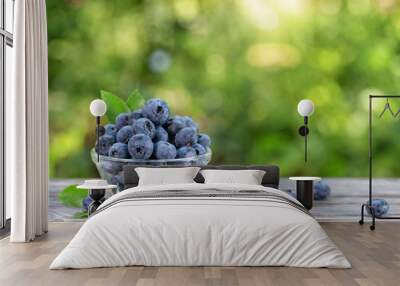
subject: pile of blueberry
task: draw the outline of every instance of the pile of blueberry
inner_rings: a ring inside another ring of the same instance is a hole
[[[205,154],[211,143],[210,137],[206,134],[198,133],[198,125],[190,116],[171,116],[169,108],[165,101],[158,99],[150,99],[145,104],[142,109],[126,113],[122,113],[117,116],[114,124],[108,124],[104,126],[100,126],[99,132],[100,136],[99,140],[96,144],[95,150],[101,155],[124,159],[140,159],[144,160],[161,159],[187,158]]]

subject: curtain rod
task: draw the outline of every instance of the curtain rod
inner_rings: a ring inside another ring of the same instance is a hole
[[[400,95],[369,95],[370,98],[400,98]]]

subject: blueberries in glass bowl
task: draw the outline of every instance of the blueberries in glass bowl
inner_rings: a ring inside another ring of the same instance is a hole
[[[101,128],[101,136],[94,149],[91,153],[92,159],[96,166],[102,178],[113,184],[117,184],[121,191],[123,186],[122,181],[123,166],[128,164],[141,166],[145,165],[156,166],[196,166],[207,165],[211,159],[211,139],[207,134],[199,133],[199,125],[189,116],[172,115],[170,109],[165,101],[160,99],[150,99],[139,109],[119,113],[115,118],[115,122],[110,122]],[[100,155],[100,160],[97,162],[97,150]]]

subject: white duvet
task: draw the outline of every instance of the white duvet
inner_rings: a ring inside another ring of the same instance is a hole
[[[289,204],[255,198],[237,198],[233,197],[219,198],[212,197],[158,198],[135,200],[118,200],[136,192],[176,190],[196,190],[205,192],[210,189],[233,191],[260,190],[281,196],[298,203],[295,199],[280,191],[275,189],[251,185],[213,184],[181,184],[157,186],[136,187],[117,194],[100,205],[99,212],[87,220],[72,240],[51,264],[49,269],[105,267],[136,265],[157,266],[278,266],[351,268],[350,264],[313,217]]]

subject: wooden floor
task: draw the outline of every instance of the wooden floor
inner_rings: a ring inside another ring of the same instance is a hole
[[[375,233],[369,230],[368,225],[360,226],[355,223],[321,223],[324,229],[352,263],[353,268],[348,270],[336,269],[313,269],[278,267],[133,267],[80,270],[48,270],[49,264],[73,236],[80,227],[81,223],[50,223],[50,232],[42,238],[28,244],[10,244],[7,238],[0,241],[0,286],[35,285],[71,286],[78,285],[138,285],[142,286],[159,285],[175,286],[184,285],[241,285],[245,286],[278,285],[373,285],[389,286],[394,285],[400,285],[400,222],[379,222]]]

